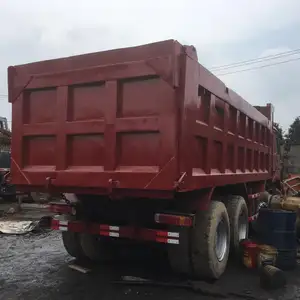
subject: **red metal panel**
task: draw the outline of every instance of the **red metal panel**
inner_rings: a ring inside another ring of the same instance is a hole
[[[181,173],[185,172],[187,177],[181,186],[183,190],[191,190],[224,185],[263,180],[271,178],[271,167],[269,162],[273,149],[269,138],[272,134],[272,121],[268,112],[271,108],[267,106],[260,109],[265,115],[253,107],[239,96],[227,88],[223,83],[190,57],[186,57],[185,66],[185,90],[180,153],[181,159]]]
[[[107,193],[117,190],[130,193],[150,191],[152,198],[154,191],[173,192],[177,182],[184,174],[184,179],[177,188],[182,191],[253,181],[269,179],[274,168],[271,160],[273,155],[272,110],[270,106],[255,108],[226,86],[197,62],[197,55],[194,47],[185,47],[174,41],[167,41],[138,47],[103,52],[13,67],[8,69],[9,101],[13,104],[12,171],[13,182],[22,189],[42,187],[50,182],[55,190],[82,193]]]
[[[92,83],[96,82],[99,83],[105,81],[106,83],[111,81],[115,81],[119,79],[140,77],[147,76],[155,75],[157,74],[154,69],[149,66],[146,62],[132,62],[130,63],[126,63],[114,65],[102,66],[92,67],[94,68],[71,70],[57,73],[36,75],[32,76],[30,81],[26,87],[26,89],[42,89],[50,87],[66,86],[79,85],[87,83]]]
[[[56,109],[57,113],[56,126],[56,152],[52,154],[56,157],[56,170],[64,170],[67,166],[67,145],[66,140],[67,142],[67,137],[65,131],[65,126],[67,118],[68,104],[68,86],[63,86],[57,87],[57,104]],[[55,154],[59,153],[59,155],[56,155]]]
[[[19,126],[15,127],[13,139],[19,148],[14,147],[16,161],[12,168],[14,183],[20,186],[44,187],[49,181],[53,187],[63,191],[67,188],[92,189],[97,193],[107,192],[115,188],[124,189],[173,190],[175,181],[178,177],[176,165],[177,140],[176,131],[176,91],[173,87],[177,85],[176,43],[172,47],[167,43],[168,53],[163,51],[164,57],[153,58],[148,54],[145,60],[99,65],[85,67],[84,60],[81,59],[80,68],[65,68],[63,60],[61,67],[57,62],[51,73],[40,69],[38,64],[14,67],[15,74],[10,76],[10,93],[14,114],[21,114],[18,120]],[[18,100],[14,98],[22,85],[24,85]],[[26,100],[26,108],[22,109],[24,96]],[[33,72],[36,68],[40,70],[41,74]],[[79,61],[75,56],[74,62]],[[12,74],[12,67],[8,70]]]

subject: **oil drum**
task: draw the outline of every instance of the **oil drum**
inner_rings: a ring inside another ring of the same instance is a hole
[[[297,248],[296,225],[296,213],[292,211],[279,210],[267,209],[260,209],[257,221],[258,231],[258,238],[260,243],[265,244],[272,246],[277,249],[277,256],[275,265],[279,268],[283,270],[287,270],[292,269],[297,266]]]
[[[260,209],[257,222],[258,222],[259,230],[262,234],[264,232],[267,234],[273,231],[295,231],[296,222],[296,218],[297,218],[296,214],[294,211],[278,210],[266,208],[261,208],[263,209]]]

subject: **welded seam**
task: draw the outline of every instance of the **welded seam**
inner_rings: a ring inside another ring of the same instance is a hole
[[[11,157],[12,162],[14,163],[18,170],[21,174],[26,180],[28,184],[31,184],[30,180],[28,178],[21,169],[15,160]]]
[[[24,85],[22,89],[13,100],[12,102],[16,102],[15,101],[23,92],[30,83],[32,81],[33,77],[34,76],[30,76],[30,78],[29,78],[27,83]]]
[[[171,74],[166,74],[163,72],[159,70],[153,65],[150,63],[155,59],[168,59],[173,56],[169,55],[167,56],[160,56],[150,59],[146,60],[145,62],[147,66],[148,66],[158,74],[160,78],[173,88],[174,88],[174,70],[175,69],[171,70],[172,77],[172,82],[169,81],[171,80],[167,77],[166,79],[166,75],[167,76]],[[175,86],[176,88],[176,83]],[[167,72],[169,73],[171,72]]]
[[[146,185],[144,188],[145,189],[158,177],[165,169],[172,161],[173,159],[174,161],[175,157],[174,155],[164,166]]]

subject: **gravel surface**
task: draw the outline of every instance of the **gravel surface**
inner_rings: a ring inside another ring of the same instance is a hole
[[[204,300],[221,298],[204,295],[176,287],[168,288],[145,286],[134,286],[115,284],[112,282],[125,275],[146,277],[178,282],[180,278],[176,278],[162,261],[148,257],[138,258],[134,254],[134,260],[127,259],[113,265],[100,266],[92,265],[90,274],[84,274],[69,268],[68,265],[73,259],[66,254],[61,242],[60,233],[56,232],[44,232],[36,234],[31,233],[24,236],[0,235],[0,299],[10,300],[15,299],[33,299],[37,300],[44,299],[99,299],[103,300],[122,299],[148,299],[163,300],[167,299],[190,300],[199,299]],[[207,289],[211,292],[235,292],[254,299],[300,299],[300,271],[297,270],[287,274],[288,280],[288,285],[285,289],[270,293],[259,288],[259,278],[256,272],[252,272],[231,265],[224,276],[217,283],[196,283],[201,287]],[[228,299],[238,299],[231,295]]]

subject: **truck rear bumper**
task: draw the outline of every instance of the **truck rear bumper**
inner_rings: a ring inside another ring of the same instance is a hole
[[[86,233],[114,238],[122,238],[142,241],[146,241],[169,244],[179,244],[179,240],[180,236],[179,232],[173,232],[169,231],[144,228],[129,226],[117,226],[105,224],[89,223],[84,222],[80,221],[72,221],[60,220],[53,218],[51,224],[51,229],[55,230],[76,232],[81,233]]]

